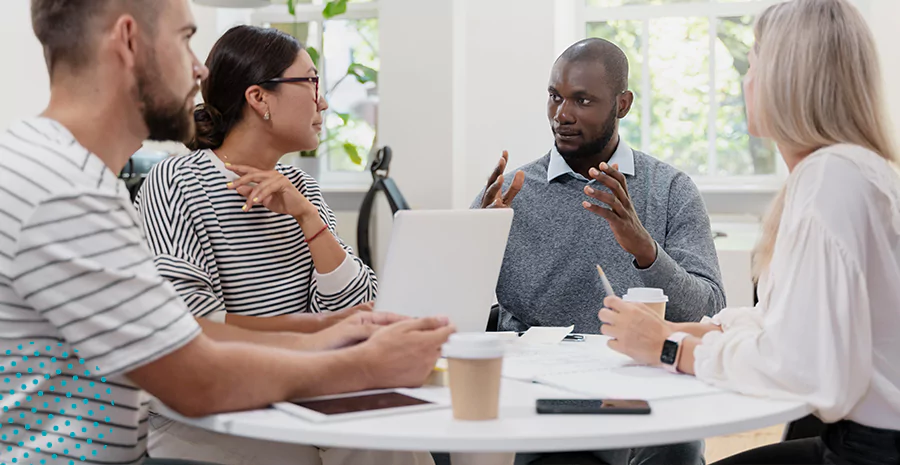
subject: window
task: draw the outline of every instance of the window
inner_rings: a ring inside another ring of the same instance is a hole
[[[371,180],[364,172],[376,142],[377,126],[377,72],[380,66],[378,47],[378,13],[377,2],[366,0],[349,0],[345,13],[327,19],[323,17],[324,0],[295,0],[295,16],[291,15],[283,3],[255,11],[252,22],[258,25],[277,28],[296,37],[307,46],[315,48],[319,53],[318,69],[322,80],[320,91],[328,100],[329,108],[324,115],[325,122],[319,147],[316,151],[318,158],[318,172],[310,173],[326,185],[364,184]],[[311,154],[288,154],[283,161],[290,163],[299,163],[301,155]]]
[[[584,0],[583,18],[586,37],[602,37],[619,45],[627,55],[630,66],[629,88],[635,93],[635,103],[629,115],[621,123],[621,134],[630,144],[679,168],[694,177],[700,185],[722,184],[724,176],[728,185],[775,184],[783,175],[783,164],[773,143],[748,135],[742,80],[748,69],[747,54],[753,43],[753,20],[765,7],[778,2],[771,0]]]

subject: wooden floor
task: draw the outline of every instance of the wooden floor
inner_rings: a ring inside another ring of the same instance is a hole
[[[712,464],[715,461],[749,449],[781,441],[784,426],[782,425],[773,427],[731,435],[706,439],[706,452],[705,456],[708,464]]]

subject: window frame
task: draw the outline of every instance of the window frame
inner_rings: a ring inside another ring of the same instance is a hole
[[[587,37],[588,23],[625,20],[642,21],[642,44],[649,43],[649,21],[653,19],[680,17],[705,17],[710,22],[708,47],[712,52],[717,40],[715,23],[719,18],[749,15],[755,16],[771,5],[783,2],[785,0],[750,0],[731,3],[721,3],[715,0],[697,0],[687,3],[648,5],[633,5],[613,7],[601,7],[588,5],[588,0],[575,0],[576,4],[570,6],[569,13],[575,16],[574,24],[578,35],[577,40]],[[786,179],[789,170],[778,156],[774,174],[746,175],[691,175],[694,181],[703,192],[713,193],[747,192],[752,193],[777,191]],[[709,79],[709,115],[707,129],[708,154],[707,165],[709,174],[717,171],[717,153],[715,138],[717,132],[716,123],[719,107],[718,96],[716,91],[715,54],[710,52],[708,73]],[[649,47],[642,47],[642,80],[638,95],[649,96],[640,100],[642,114],[649,114],[652,106],[649,54]],[[649,147],[650,127],[650,118],[643,118],[641,124],[641,147]]]
[[[277,4],[254,10],[250,17],[251,25],[264,26],[274,23],[309,23],[312,40],[304,45],[314,47],[321,52],[324,33],[323,23],[328,20],[323,17],[322,10],[326,2],[322,0],[312,0],[312,4],[295,4],[295,15],[289,14],[284,4]],[[366,168],[358,172],[352,171],[332,170],[329,156],[319,156],[320,167],[317,180],[325,189],[355,191],[362,187],[371,184],[371,175]],[[346,12],[333,20],[348,20],[379,19],[379,5],[377,0],[369,2],[348,2]],[[319,72],[324,86],[328,79],[325,63],[326,58],[323,53],[320,58]],[[375,148],[378,144],[378,135],[376,130]]]

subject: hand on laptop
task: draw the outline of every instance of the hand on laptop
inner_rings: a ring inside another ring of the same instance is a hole
[[[340,322],[349,317],[361,312],[373,312],[374,308],[374,302],[367,302],[362,304],[336,311],[328,312],[323,312],[319,314],[321,317],[321,329],[326,329]]]
[[[358,346],[366,362],[362,365],[369,380],[370,388],[419,387],[426,381],[441,353],[441,347],[456,330],[445,317],[428,317],[403,321],[378,330],[369,340]]]
[[[489,178],[482,202],[481,208],[510,208],[514,198],[523,187],[524,179],[524,172],[520,171],[516,172],[513,182],[505,193],[502,192],[503,183],[504,181],[503,176],[508,160],[508,152],[504,150],[502,156]]]
[[[324,350],[335,349],[355,345],[370,338],[378,330],[402,321],[409,320],[409,317],[386,312],[359,311],[354,314],[343,319],[329,328],[320,331],[311,336],[314,342],[313,347],[318,350]]]

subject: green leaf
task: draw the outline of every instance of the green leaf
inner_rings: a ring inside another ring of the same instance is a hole
[[[296,0],[287,0],[287,4],[288,10],[290,15],[295,16],[296,16],[295,1]]]
[[[335,111],[334,114],[338,116],[342,120],[344,125],[346,125],[351,115],[348,113],[343,113]]]
[[[378,75],[378,71],[367,66],[357,63],[353,63],[348,67],[347,74],[355,76],[358,82],[364,84],[370,82],[377,83]]]
[[[359,154],[358,149],[354,144],[348,142],[343,144],[343,148],[348,155],[351,161],[352,162],[357,165],[362,165],[362,160]]]
[[[316,48],[310,46],[306,49],[314,64],[315,64],[318,68],[319,64],[320,55]]]
[[[324,19],[330,19],[334,17],[342,14],[346,12],[348,0],[332,0],[328,2],[323,10],[323,15]]]

